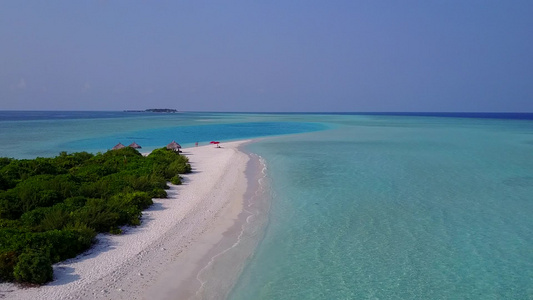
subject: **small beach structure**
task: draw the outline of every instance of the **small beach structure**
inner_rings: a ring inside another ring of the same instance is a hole
[[[119,142],[117,145],[112,148],[112,150],[116,150],[120,149],[125,148],[125,146]]]
[[[131,143],[128,147],[130,147],[136,149],[141,149],[142,147],[135,142]]]
[[[211,141],[210,144],[214,144],[218,147],[216,148],[220,148],[219,144],[221,143],[218,141]]]
[[[173,141],[167,145],[166,148],[170,150],[178,151],[179,152],[181,148],[181,144],[180,146],[177,142]]]

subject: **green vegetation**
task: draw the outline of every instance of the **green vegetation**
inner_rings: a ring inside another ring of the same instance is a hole
[[[155,150],[145,158],[136,150],[128,147],[122,149],[109,151],[103,154],[93,155],[85,152],[69,154],[65,152],[54,158],[38,158],[31,160],[21,160],[0,158],[0,281],[12,281],[42,284],[52,279],[52,264],[75,256],[89,248],[92,244],[97,233],[121,234],[120,226],[127,225],[135,226],[141,223],[142,211],[152,204],[152,198],[166,198],[167,181],[176,184],[182,183],[179,174],[189,173],[191,168],[187,158],[174,151],[163,148]]]

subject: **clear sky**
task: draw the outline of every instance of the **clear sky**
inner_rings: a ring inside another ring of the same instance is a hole
[[[189,111],[461,111],[497,112],[502,111],[533,112],[533,1],[489,0],[382,1],[378,0],[318,1],[308,0],[226,1],[22,1],[1,0],[0,5],[0,110],[112,110],[158,108],[172,108]]]

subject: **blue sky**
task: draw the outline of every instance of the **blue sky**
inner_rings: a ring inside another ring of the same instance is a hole
[[[5,1],[0,1],[0,110],[109,110],[140,109],[156,107],[192,111],[463,111],[497,112],[502,111],[533,112],[533,1],[450,0],[432,1],[297,1],[52,1]]]

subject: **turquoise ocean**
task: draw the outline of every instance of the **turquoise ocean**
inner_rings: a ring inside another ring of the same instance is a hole
[[[147,151],[163,146],[174,140],[186,147],[195,143],[206,144],[212,140],[225,141],[256,138],[255,142],[245,146],[244,150],[261,156],[266,164],[269,205],[265,225],[254,237],[258,239],[256,248],[246,262],[241,274],[228,294],[227,299],[533,299],[533,114],[254,114],[232,113],[187,113],[167,114],[111,112],[22,112],[0,111],[0,156],[27,158],[56,155],[63,151],[103,152],[120,142],[126,145],[135,141]]]

